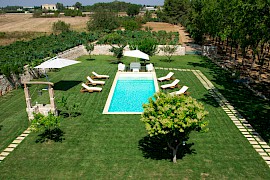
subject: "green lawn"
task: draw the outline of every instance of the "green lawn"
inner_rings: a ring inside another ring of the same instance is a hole
[[[0,165],[0,179],[115,179],[237,179],[270,179],[270,169],[259,155],[234,125],[224,111],[218,105],[192,72],[185,72],[175,71],[175,77],[180,79],[180,84],[189,86],[190,95],[202,102],[209,113],[207,117],[209,121],[209,133],[193,133],[186,145],[185,153],[179,153],[179,159],[177,165],[171,162],[169,153],[162,144],[158,144],[148,138],[143,124],[140,120],[140,115],[103,115],[102,112],[117,69],[117,64],[111,63],[112,57],[108,56],[96,56],[94,61],[88,61],[86,57],[79,58],[83,63],[64,68],[57,72],[48,73],[50,80],[55,83],[55,91],[56,99],[60,99],[64,94],[70,103],[80,103],[81,116],[64,119],[61,124],[61,129],[64,133],[63,142],[35,143],[39,133],[31,133]],[[249,120],[259,133],[265,133],[263,136],[268,143],[270,138],[267,134],[269,126],[266,121],[267,117],[264,113],[254,114],[255,118],[251,116],[250,107],[255,106],[248,100],[244,101],[244,97],[248,95],[251,100],[256,100],[257,104],[252,110],[259,109],[265,113],[269,112],[269,103],[252,97],[249,91],[232,83],[227,74],[206,60],[198,56],[181,56],[172,58],[176,61],[169,63],[163,61],[165,57],[154,57],[150,59],[159,67],[169,67],[199,69],[213,82],[224,96]],[[4,126],[0,131],[0,150],[2,150],[27,127],[28,123],[25,107],[24,90],[20,89],[0,98],[0,124]],[[80,93],[80,85],[93,70],[98,73],[110,75],[101,93]],[[31,86],[31,94],[34,102],[46,102],[45,93],[40,97],[36,93],[42,86]],[[156,70],[157,76],[167,75],[168,70]],[[135,60],[135,58],[124,58],[124,64]],[[268,127],[262,127],[265,122]]]

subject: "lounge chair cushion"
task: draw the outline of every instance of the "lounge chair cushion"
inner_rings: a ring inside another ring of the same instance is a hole
[[[173,72],[169,72],[166,76],[158,78],[159,81],[168,80],[170,80],[174,74]]]
[[[94,76],[94,78],[109,78],[109,76],[107,75],[100,75],[93,71],[92,73]]]
[[[171,95],[175,95],[186,94],[186,92],[189,87],[185,86],[183,86],[180,90],[170,93]]]
[[[169,88],[175,88],[179,82],[180,80],[179,79],[175,79],[172,83],[168,84],[162,85],[161,86],[162,89]]]
[[[82,87],[85,88],[80,91],[83,92],[89,92],[100,91],[98,92],[102,91],[102,88],[100,87],[90,87],[88,86],[84,83],[82,83]]]
[[[89,82],[89,84],[98,85],[96,84],[103,85],[105,84],[105,81],[97,81],[93,80],[90,76],[87,76],[87,78]]]

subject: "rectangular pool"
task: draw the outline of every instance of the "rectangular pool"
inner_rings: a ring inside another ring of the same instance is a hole
[[[148,102],[148,98],[150,98],[154,93],[158,91],[158,85],[155,72],[117,72],[112,86],[105,106],[102,114],[141,114],[143,111],[142,104]]]

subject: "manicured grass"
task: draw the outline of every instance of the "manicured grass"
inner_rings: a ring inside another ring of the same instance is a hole
[[[177,164],[173,164],[170,160],[170,154],[162,145],[150,140],[147,136],[144,125],[140,120],[140,115],[103,115],[102,112],[117,69],[117,64],[113,64],[108,60],[115,59],[109,56],[96,56],[94,61],[86,61],[87,57],[81,57],[82,63],[62,69],[58,72],[49,73],[50,80],[55,83],[55,93],[56,99],[60,99],[64,94],[70,103],[80,103],[80,109],[81,115],[77,117],[66,118],[62,121],[61,129],[64,133],[63,142],[35,143],[38,133],[31,133],[0,165],[0,178],[5,179],[40,179],[44,178],[67,179],[185,179],[270,179],[270,170],[266,164],[214,100],[192,72],[186,72],[174,71],[175,77],[180,79],[180,84],[190,86],[189,91],[193,97],[204,103],[206,109],[210,114],[206,117],[209,122],[209,133],[192,133],[190,138],[186,145],[186,154],[179,153],[179,159]],[[0,98],[1,105],[5,110],[4,115],[0,114],[0,124],[4,125],[0,133],[0,148],[3,148],[16,137],[16,133],[22,131],[27,125],[27,119],[25,108],[24,94],[22,90],[18,90],[9,95]],[[154,57],[150,60],[156,64],[154,66],[199,69],[211,80],[217,85],[227,98],[233,96],[225,92],[231,89],[217,80],[219,73],[225,73],[218,69],[217,74],[211,64],[198,56],[185,56],[181,57],[174,57],[175,61],[170,63],[161,61],[165,57]],[[98,73],[110,75],[101,93],[80,93],[80,85],[93,70]],[[31,89],[33,101],[46,102],[45,93],[40,98],[35,91],[36,87],[32,85]],[[155,70],[158,77],[167,74],[168,70]],[[126,57],[123,61],[127,64],[135,59]],[[8,133],[3,138],[4,132]],[[233,95],[237,97],[237,91]]]

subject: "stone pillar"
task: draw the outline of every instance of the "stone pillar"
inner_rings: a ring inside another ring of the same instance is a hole
[[[50,100],[50,105],[52,113],[56,114],[56,107],[54,99],[54,91],[51,85],[50,84],[48,88]]]
[[[26,84],[24,84],[24,90],[26,102],[26,105],[28,109],[32,107],[31,104],[31,97],[30,96],[28,86],[27,88]]]

